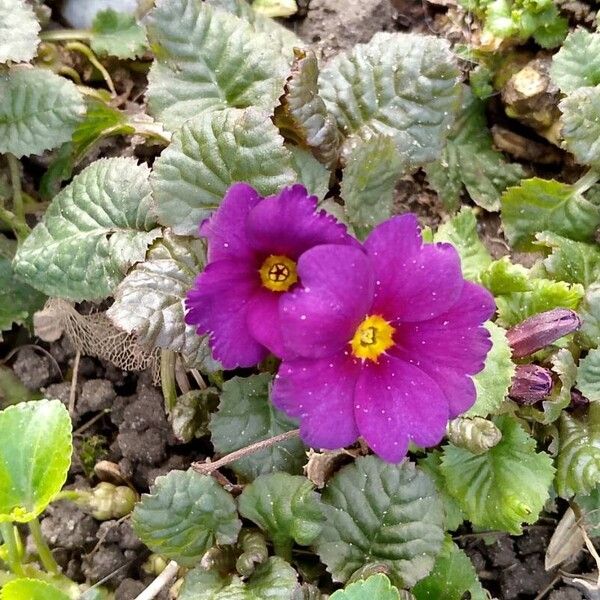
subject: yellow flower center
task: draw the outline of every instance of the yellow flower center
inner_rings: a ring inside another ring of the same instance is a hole
[[[369,359],[376,363],[380,355],[394,345],[393,336],[395,329],[388,322],[378,315],[371,315],[366,317],[357,329],[350,343],[354,356],[363,360]]]
[[[263,286],[272,291],[277,292],[285,292],[294,284],[298,281],[298,277],[296,267],[296,262],[285,256],[279,255],[271,255],[265,259],[259,271]]]

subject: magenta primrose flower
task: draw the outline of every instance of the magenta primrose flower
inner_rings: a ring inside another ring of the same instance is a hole
[[[273,390],[273,403],[289,415],[299,419],[302,438],[309,446],[332,449],[347,446],[361,436],[382,459],[395,463],[405,456],[410,441],[422,447],[437,445],[444,435],[447,422],[473,405],[476,395],[471,376],[481,370],[491,343],[483,324],[495,311],[493,298],[484,288],[464,280],[457,251],[449,244],[423,244],[416,217],[403,214],[376,227],[364,243],[364,247],[320,245],[309,250],[300,257],[296,269],[302,284],[283,297],[280,304],[280,323],[287,346],[297,357],[282,362]]]
[[[303,185],[294,185],[284,189],[277,195],[263,198],[250,185],[238,183],[231,186],[215,214],[200,225],[200,235],[208,239],[208,263],[205,269],[197,278],[193,289],[188,292],[186,300],[186,323],[195,326],[198,334],[208,334],[214,357],[227,369],[257,365],[270,351],[282,358],[289,355],[284,345],[279,320],[281,300],[298,284],[297,262],[302,253],[319,244],[326,244],[335,252],[337,245],[358,244],[346,231],[345,227],[324,211],[317,210],[317,197],[309,195]]]

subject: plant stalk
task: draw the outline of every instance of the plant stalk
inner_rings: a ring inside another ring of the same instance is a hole
[[[590,170],[577,180],[573,185],[577,192],[581,194],[585,193],[587,191],[600,180],[600,172],[594,169],[590,169]]]
[[[21,185],[21,176],[18,159],[12,154],[8,152],[7,157],[13,195],[13,209],[15,217],[20,221],[23,222],[25,217]]]
[[[281,539],[274,538],[273,543],[274,551],[276,555],[288,562],[291,562],[292,558],[292,541],[286,537]]]
[[[170,413],[176,404],[177,398],[177,393],[175,377],[175,371],[176,355],[173,351],[166,349],[162,349],[160,357],[160,372],[161,386],[165,403],[165,407],[168,413]]]
[[[37,551],[42,564],[47,571],[54,575],[60,575],[60,568],[53,556],[43,536],[40,525],[39,520],[35,518],[28,523],[28,525],[36,546]]]
[[[9,522],[4,522],[0,524],[0,531],[2,538],[7,550],[7,560],[10,570],[18,576],[23,578],[25,575],[21,562],[17,539],[15,526]]]
[[[67,29],[62,30],[54,30],[41,32],[39,37],[43,41],[66,41],[89,40],[93,38],[92,32],[87,30]]]
[[[78,41],[66,43],[65,48],[68,50],[78,52],[86,57],[93,66],[99,71],[106,83],[108,88],[113,96],[117,95],[111,76],[105,68],[100,62],[98,58],[90,48],[84,44]]]

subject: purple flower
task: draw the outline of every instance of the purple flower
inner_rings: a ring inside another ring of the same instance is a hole
[[[220,207],[211,218],[202,223],[199,234],[208,239],[208,263],[205,269],[197,278],[193,289],[188,292],[186,300],[186,323],[196,326],[197,334],[209,334],[213,355],[227,369],[254,365],[266,357],[269,351],[281,357],[286,355],[279,324],[279,303],[298,284],[297,261],[305,251],[320,244],[357,244],[346,232],[345,227],[325,212],[317,210],[317,198],[309,195],[303,185],[294,185],[281,191],[278,195],[262,198],[249,184],[237,183],[230,187]]]
[[[309,446],[331,449],[346,446],[361,436],[384,461],[397,462],[405,456],[410,441],[421,446],[433,446],[441,441],[448,421],[468,409],[477,397],[471,376],[481,370],[491,343],[483,324],[494,312],[494,300],[486,290],[462,278],[459,255],[449,244],[423,244],[416,218],[405,214],[379,225],[364,242],[364,250],[350,246],[320,246],[303,253],[296,268],[303,284],[281,300],[281,323],[287,345],[297,356],[282,363],[273,391],[273,403],[289,415],[299,418],[302,437]]]

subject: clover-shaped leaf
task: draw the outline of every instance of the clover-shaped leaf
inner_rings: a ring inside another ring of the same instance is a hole
[[[34,58],[40,39],[38,35],[40,27],[32,7],[24,0],[0,0],[0,46],[0,64],[10,61],[15,62],[28,62]]]
[[[274,544],[276,552],[285,559],[291,557],[291,546],[294,541],[301,545],[309,545],[321,533],[323,517],[319,497],[310,481],[302,476],[295,476],[284,473],[262,474],[245,488],[238,500],[240,516],[251,520],[267,533]]]
[[[69,600],[70,596],[49,583],[39,579],[23,578],[18,578],[5,583],[0,590],[0,600]]]
[[[236,541],[241,527],[233,498],[212,477],[198,474],[192,470],[184,471],[173,470],[165,476],[158,477],[149,494],[144,494],[141,501],[133,511],[132,522],[137,536],[154,552],[176,561],[181,565],[191,567],[197,564],[205,552],[216,544],[231,544]]]
[[[59,400],[40,400],[42,401],[24,402],[10,406],[0,412],[0,466],[0,522],[14,521],[26,523],[41,514],[60,491],[66,480],[71,460],[72,447],[71,434],[71,420],[65,406]]]
[[[388,600],[400,600],[400,596],[397,588],[393,586],[387,576],[381,573],[372,575],[366,579],[355,582],[347,586],[345,589],[336,591],[330,598],[330,600],[363,600],[367,599]]]
[[[359,569],[370,563],[381,563],[386,566],[394,583],[411,586],[430,572],[443,540],[443,507],[432,479],[412,463],[388,464],[373,456],[366,456],[341,469],[328,483],[322,495],[323,509],[326,518],[322,532],[315,542],[317,552],[335,581],[345,582]]]

